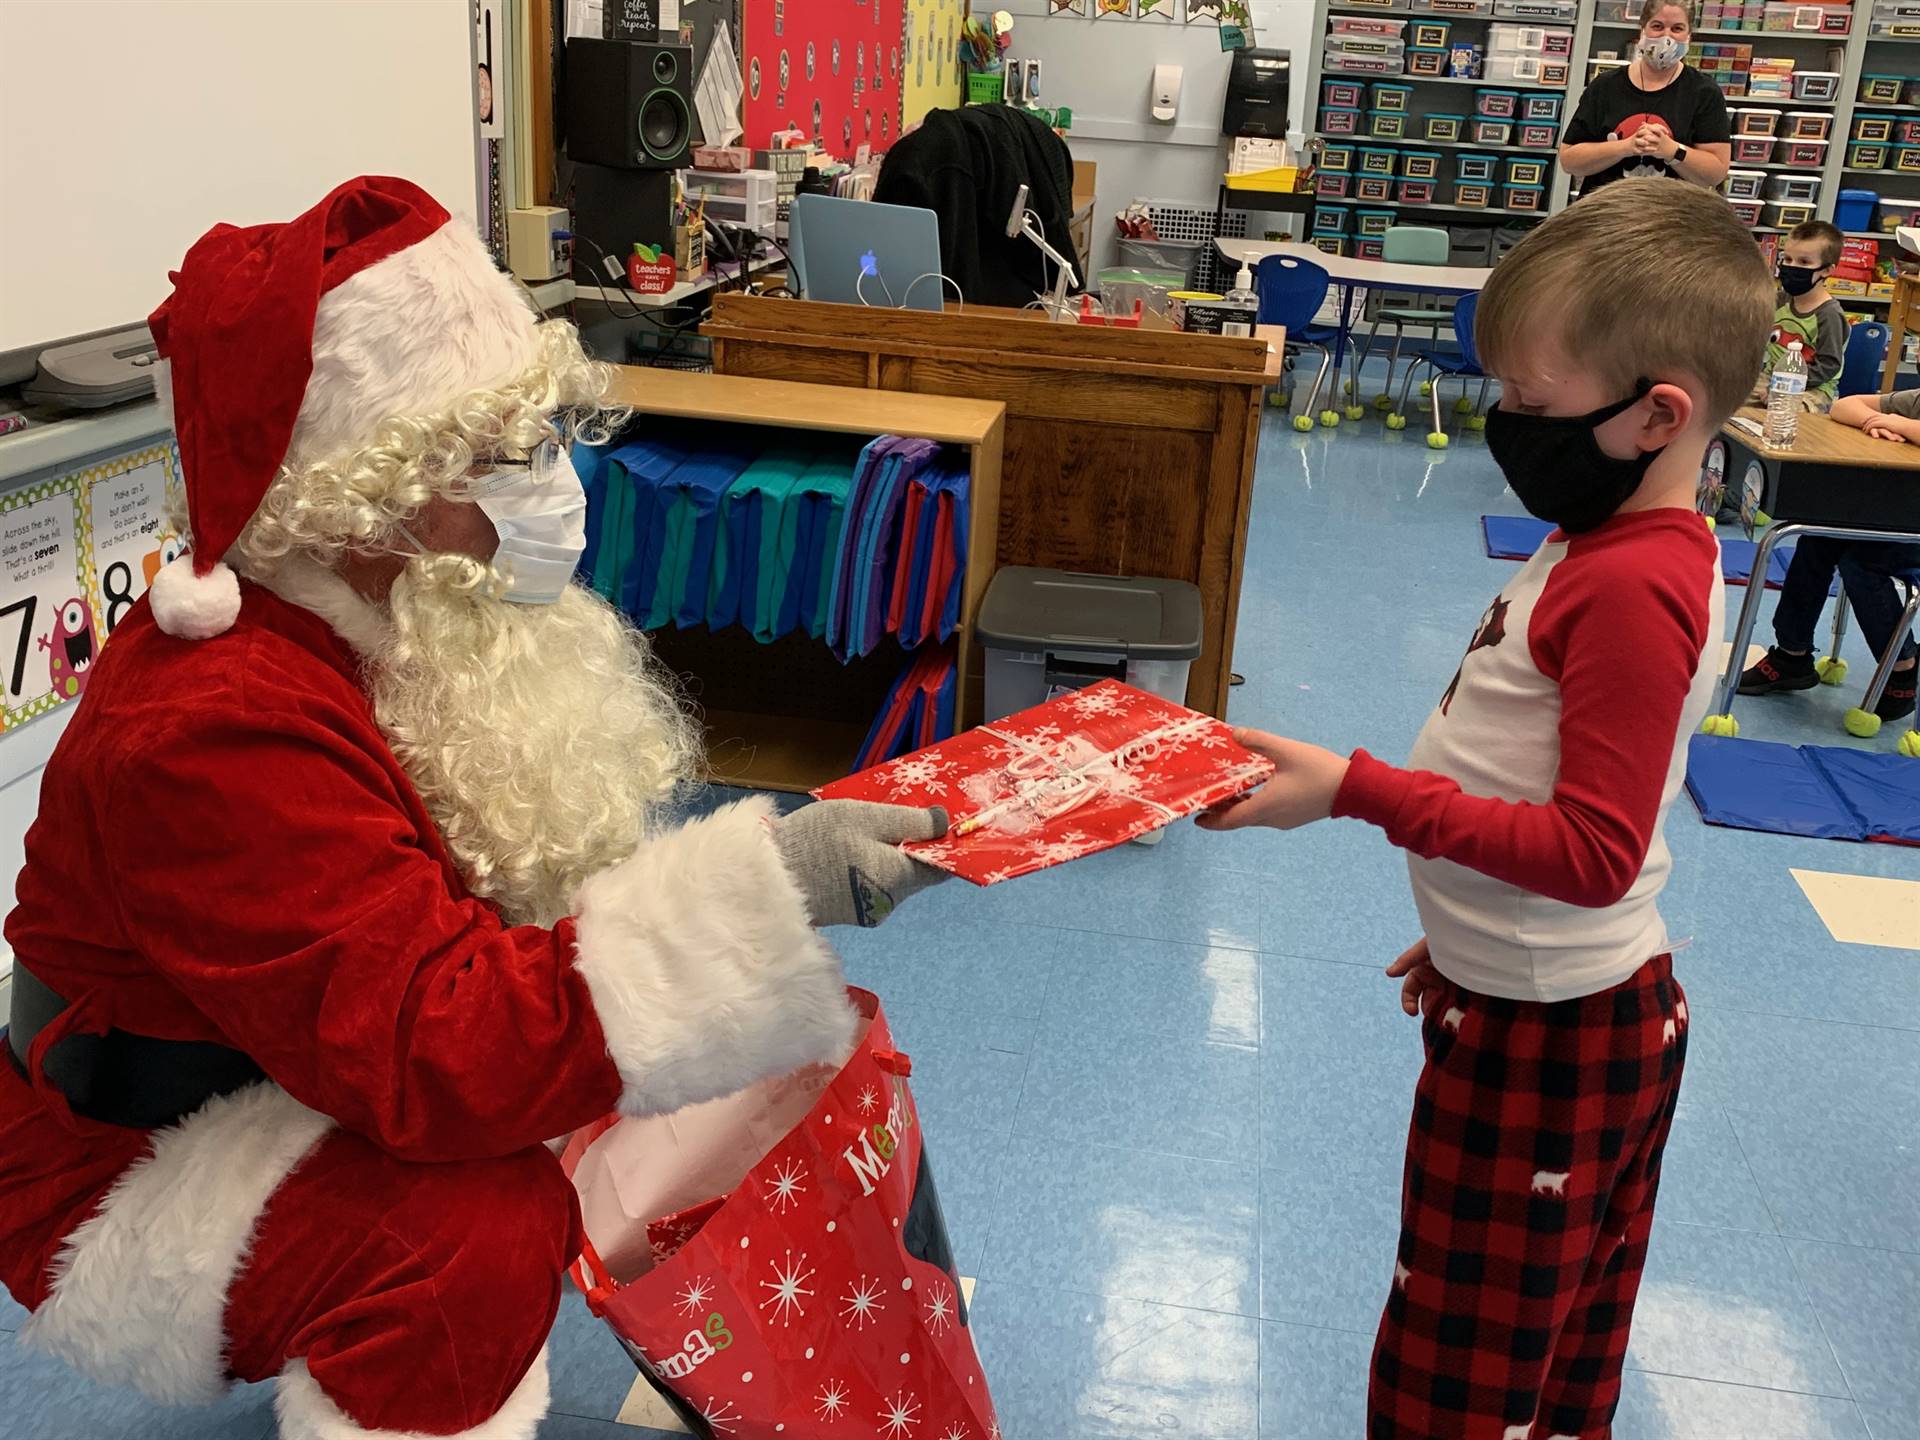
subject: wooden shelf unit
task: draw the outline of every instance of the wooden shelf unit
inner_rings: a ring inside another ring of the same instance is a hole
[[[652,638],[660,658],[679,675],[706,728],[708,779],[732,786],[803,793],[851,772],[856,755],[893,679],[912,659],[888,636],[873,654],[842,667],[826,645],[800,632],[764,647],[737,626],[717,632],[695,627],[657,631]],[[973,641],[973,622],[995,568],[1006,407],[997,401],[875,392],[861,388],[618,366],[610,402],[646,416],[872,438],[888,434],[935,440],[968,451],[970,479],[969,546],[956,644],[956,723],[963,728],[978,721],[984,664]]]

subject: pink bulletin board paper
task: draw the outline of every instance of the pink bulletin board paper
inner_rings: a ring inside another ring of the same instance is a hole
[[[869,144],[876,155],[887,150],[902,130],[902,50],[906,19],[905,0],[744,0],[743,41],[746,144],[764,148],[773,134],[793,122],[835,158],[851,161],[860,146]]]
[[[815,797],[946,808],[951,826],[945,839],[903,845],[909,855],[979,885],[992,885],[1113,847],[1245,793],[1272,778],[1273,763],[1239,745],[1225,723],[1113,680],[1105,680],[814,791]]]

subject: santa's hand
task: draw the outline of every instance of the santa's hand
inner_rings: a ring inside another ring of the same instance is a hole
[[[773,833],[786,866],[806,898],[810,918],[816,929],[836,925],[877,926],[910,896],[945,878],[944,872],[909,857],[898,847],[904,842],[936,839],[947,833],[948,819],[945,810],[895,806],[863,801],[818,801],[776,821]]]

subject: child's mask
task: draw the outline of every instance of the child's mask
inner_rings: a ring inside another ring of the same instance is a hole
[[[1778,267],[1778,277],[1781,288],[1789,297],[1796,297],[1809,293],[1815,287],[1822,272],[1821,268],[1783,264]]]
[[[1592,530],[1608,519],[1637,490],[1660,450],[1647,451],[1625,460],[1606,455],[1595,438],[1596,428],[1638,404],[1652,390],[1651,382],[1642,379],[1630,397],[1584,415],[1568,417],[1522,414],[1498,406],[1487,414],[1487,445],[1518,499],[1530,513],[1572,535]]]

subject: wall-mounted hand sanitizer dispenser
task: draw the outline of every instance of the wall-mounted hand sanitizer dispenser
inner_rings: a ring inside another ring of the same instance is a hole
[[[1160,122],[1171,122],[1176,118],[1183,71],[1180,65],[1161,64],[1154,67],[1151,97],[1151,109],[1153,119]]]

